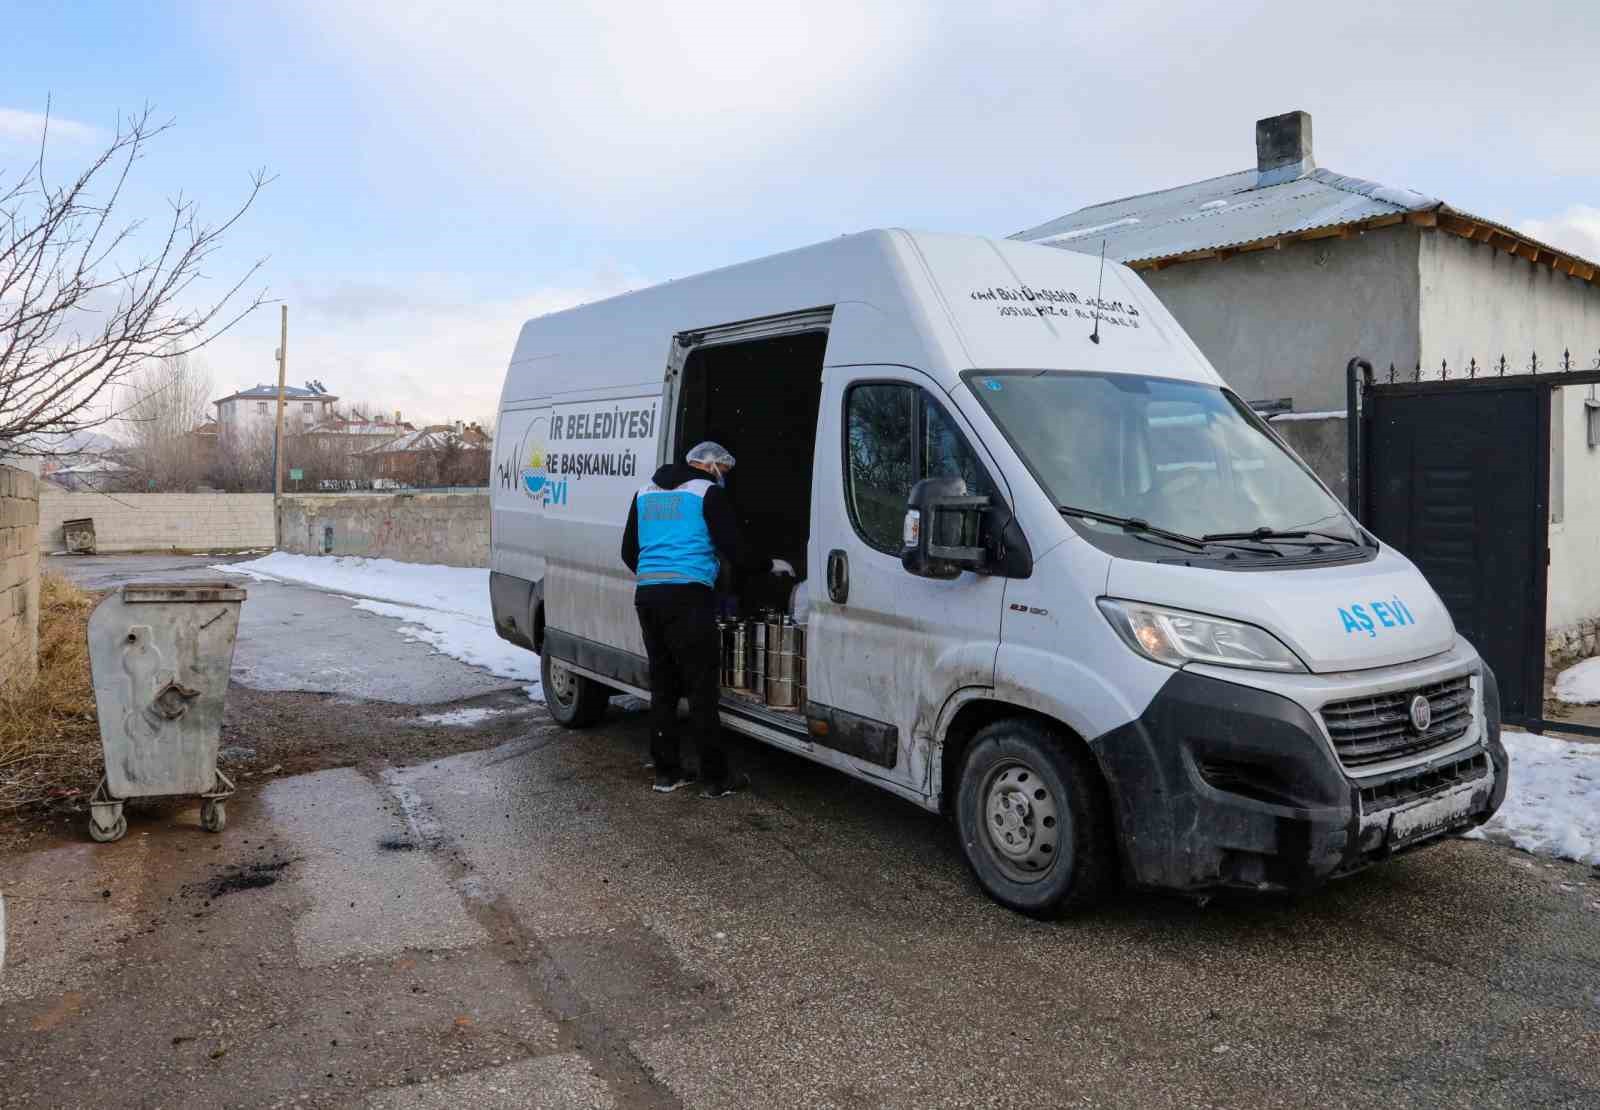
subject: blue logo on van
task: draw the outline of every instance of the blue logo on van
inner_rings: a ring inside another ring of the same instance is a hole
[[[1381,629],[1402,627],[1416,623],[1414,615],[1398,597],[1394,596],[1387,601],[1374,601],[1364,604],[1359,603],[1337,609],[1346,634],[1363,633],[1370,637],[1375,637]]]
[[[551,477],[546,442],[549,420],[541,415],[531,422],[520,449],[520,464],[517,468],[517,480],[534,503],[542,507],[567,504],[568,479]]]
[[[984,388],[990,391],[1002,391],[1002,385],[999,381],[993,378],[987,378],[983,380]]]

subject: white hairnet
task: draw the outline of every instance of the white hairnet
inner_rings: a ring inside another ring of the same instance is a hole
[[[729,469],[735,467],[735,458],[725,447],[713,441],[704,441],[691,448],[686,455],[686,462],[707,465],[714,465]]]

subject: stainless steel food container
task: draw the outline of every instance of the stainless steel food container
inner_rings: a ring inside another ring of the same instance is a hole
[[[768,625],[763,619],[747,623],[749,650],[749,688],[759,697],[763,697],[768,666]]]
[[[796,678],[799,658],[798,651],[800,631],[786,616],[768,623],[768,672],[765,689],[767,706],[779,709],[795,709],[798,705],[798,684]]]
[[[747,666],[748,646],[746,626],[740,622],[726,622],[724,633],[725,641],[727,645],[725,657],[724,685],[735,690],[748,690],[748,671]]]

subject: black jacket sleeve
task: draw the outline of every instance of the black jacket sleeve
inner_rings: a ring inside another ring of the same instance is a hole
[[[713,544],[719,554],[740,573],[762,573],[770,569],[771,558],[753,550],[745,544],[739,530],[731,501],[721,487],[713,486],[706,492],[703,502],[704,517]]]
[[[623,536],[621,550],[621,558],[631,572],[637,574],[639,555],[637,500],[636,496],[630,501],[630,510]]]

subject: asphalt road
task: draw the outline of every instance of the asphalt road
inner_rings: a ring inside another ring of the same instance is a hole
[[[331,770],[285,779],[234,801],[224,835],[202,834],[190,809],[142,822],[120,845],[65,844],[0,862],[11,918],[11,957],[0,983],[0,1106],[275,1106],[1418,1106],[1600,1106],[1600,873],[1481,842],[1455,841],[1394,861],[1297,900],[1234,898],[1207,905],[1132,893],[1091,914],[1042,924],[988,903],[967,875],[947,824],[883,794],[783,753],[734,741],[754,789],[725,801],[649,792],[644,715],[615,706],[598,729],[572,734],[536,717],[510,744],[407,768]]]

